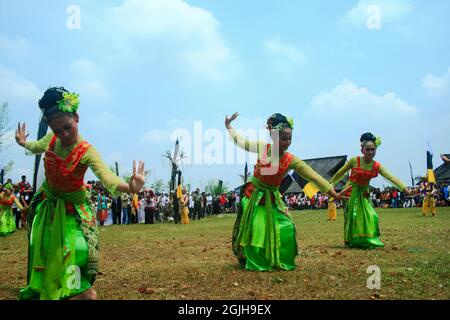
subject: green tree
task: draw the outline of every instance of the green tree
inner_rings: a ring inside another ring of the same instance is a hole
[[[164,181],[162,179],[158,179],[151,184],[151,188],[153,189],[155,193],[159,193],[163,191],[164,191],[165,185]]]
[[[213,195],[221,194],[230,192],[229,191],[229,187],[227,183],[223,183],[223,184],[220,188],[219,183],[219,179],[210,179],[207,183],[205,187],[205,192],[209,193]]]

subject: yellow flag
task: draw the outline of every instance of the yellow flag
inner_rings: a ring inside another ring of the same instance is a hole
[[[182,196],[182,187],[181,185],[182,184],[178,185],[176,193],[177,194],[177,198],[181,198]]]
[[[303,188],[303,190],[307,197],[311,199],[312,198],[316,195],[319,190],[315,185],[310,182],[311,183],[307,183]]]
[[[436,184],[436,181],[433,169],[428,169],[427,172],[427,181],[428,183],[432,183]]]

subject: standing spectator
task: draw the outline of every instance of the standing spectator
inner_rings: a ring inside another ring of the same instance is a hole
[[[31,193],[32,191],[32,187],[30,183],[26,181],[26,177],[24,174],[21,178],[21,182],[19,182],[20,193],[22,194],[27,193]]]
[[[170,221],[172,217],[172,215],[170,209],[170,201],[167,195],[168,194],[162,193],[159,200],[161,213],[161,221]]]
[[[21,183],[20,181],[18,185],[20,189],[20,200],[25,209],[21,211],[21,218],[22,226],[26,225],[28,208],[33,198],[34,192],[33,194],[33,189],[31,185],[27,180],[26,176],[24,174],[21,178]]]
[[[207,204],[206,193],[204,192],[203,191],[201,195],[202,197],[202,216],[204,219],[207,215],[207,208],[206,210]]]
[[[16,228],[16,229],[20,229],[21,215],[22,217],[21,211],[17,206],[15,202],[13,202],[12,205],[12,211],[15,218]],[[20,191],[16,188],[14,190],[14,194],[15,198],[19,200],[19,202],[24,206],[22,207],[26,208],[26,206],[24,203],[23,198],[21,195]]]
[[[129,209],[129,195],[126,193],[122,193],[121,199],[122,213],[122,223],[125,224],[130,224]]]
[[[145,224],[153,224],[158,200],[153,190],[150,190],[147,196],[146,195],[145,208]]]
[[[202,203],[201,205],[202,198],[200,192],[201,191],[197,188],[193,195],[194,208],[193,209],[193,220],[199,220],[202,218],[201,215],[201,211]]]
[[[98,195],[97,210],[98,216],[98,220],[100,224],[100,226],[104,226],[104,224],[107,219],[107,208],[108,210],[107,202],[107,198],[105,194],[101,189]]]
[[[185,188],[182,192],[182,197],[181,197],[179,206],[180,210],[181,220],[181,224],[188,224],[190,223],[189,218],[189,209],[188,207],[190,203],[189,200],[189,196]]]
[[[188,202],[189,218],[193,220],[196,220],[193,217],[195,204],[194,203],[194,192],[190,193],[192,194],[187,193],[188,195]]]
[[[235,209],[235,213],[238,213],[239,211],[240,198],[239,194],[235,193],[235,203],[234,201]]]
[[[173,190],[170,194],[170,201],[171,207],[173,214],[175,224],[181,223],[181,218],[180,211],[179,200],[177,197],[176,192],[173,192]]]
[[[211,215],[212,213],[213,198],[209,192],[206,197],[206,209],[207,215]]]
[[[138,223],[144,223],[145,221],[145,197],[144,193],[140,193],[139,196],[139,201],[138,218]]]
[[[225,212],[226,202],[227,204],[226,194],[222,194],[219,199],[220,210],[219,213],[221,214]]]
[[[392,192],[392,202],[393,208],[398,208],[398,200],[399,194],[397,190],[395,188]]]
[[[120,225],[121,223],[121,214],[122,208],[121,199],[120,197],[116,197],[112,199],[111,210],[112,208],[112,216],[113,224],[117,224]]]

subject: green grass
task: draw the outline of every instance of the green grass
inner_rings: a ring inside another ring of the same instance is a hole
[[[296,223],[300,254],[297,258],[298,269],[289,273],[281,271],[261,273],[244,271],[239,268],[230,248],[231,242],[230,237],[235,215],[227,215],[192,222],[187,226],[167,224],[100,227],[100,273],[95,284],[99,299],[222,299],[226,300],[243,299],[287,299],[291,300],[308,299],[450,299],[450,208],[438,208],[438,216],[423,218],[419,209],[378,209],[383,242],[387,245],[383,249],[369,250],[348,249],[343,246],[343,224],[342,211],[338,211],[338,221],[328,223],[326,211],[305,211],[292,213]],[[15,299],[20,288],[26,285],[26,267],[27,247],[26,232],[21,230],[10,236],[0,239],[0,299]],[[372,265],[380,266],[382,272],[381,289],[376,291],[367,289],[367,268]]]

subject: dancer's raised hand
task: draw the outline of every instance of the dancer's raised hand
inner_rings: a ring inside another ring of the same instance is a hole
[[[129,184],[130,192],[133,193],[137,193],[141,191],[145,183],[145,175],[146,175],[144,162],[143,161],[139,161],[139,163],[137,171],[136,170],[136,162],[134,159],[133,164],[133,174],[130,179]]]
[[[226,116],[225,121],[225,125],[228,129],[230,126],[231,122],[233,122],[239,115],[239,113],[237,112],[235,113],[230,117]]]
[[[26,126],[24,122],[22,125],[22,127],[19,121],[18,126],[17,130],[16,128],[15,136],[16,142],[23,147],[24,146],[25,146],[27,138],[29,134],[29,133],[26,132]]]

